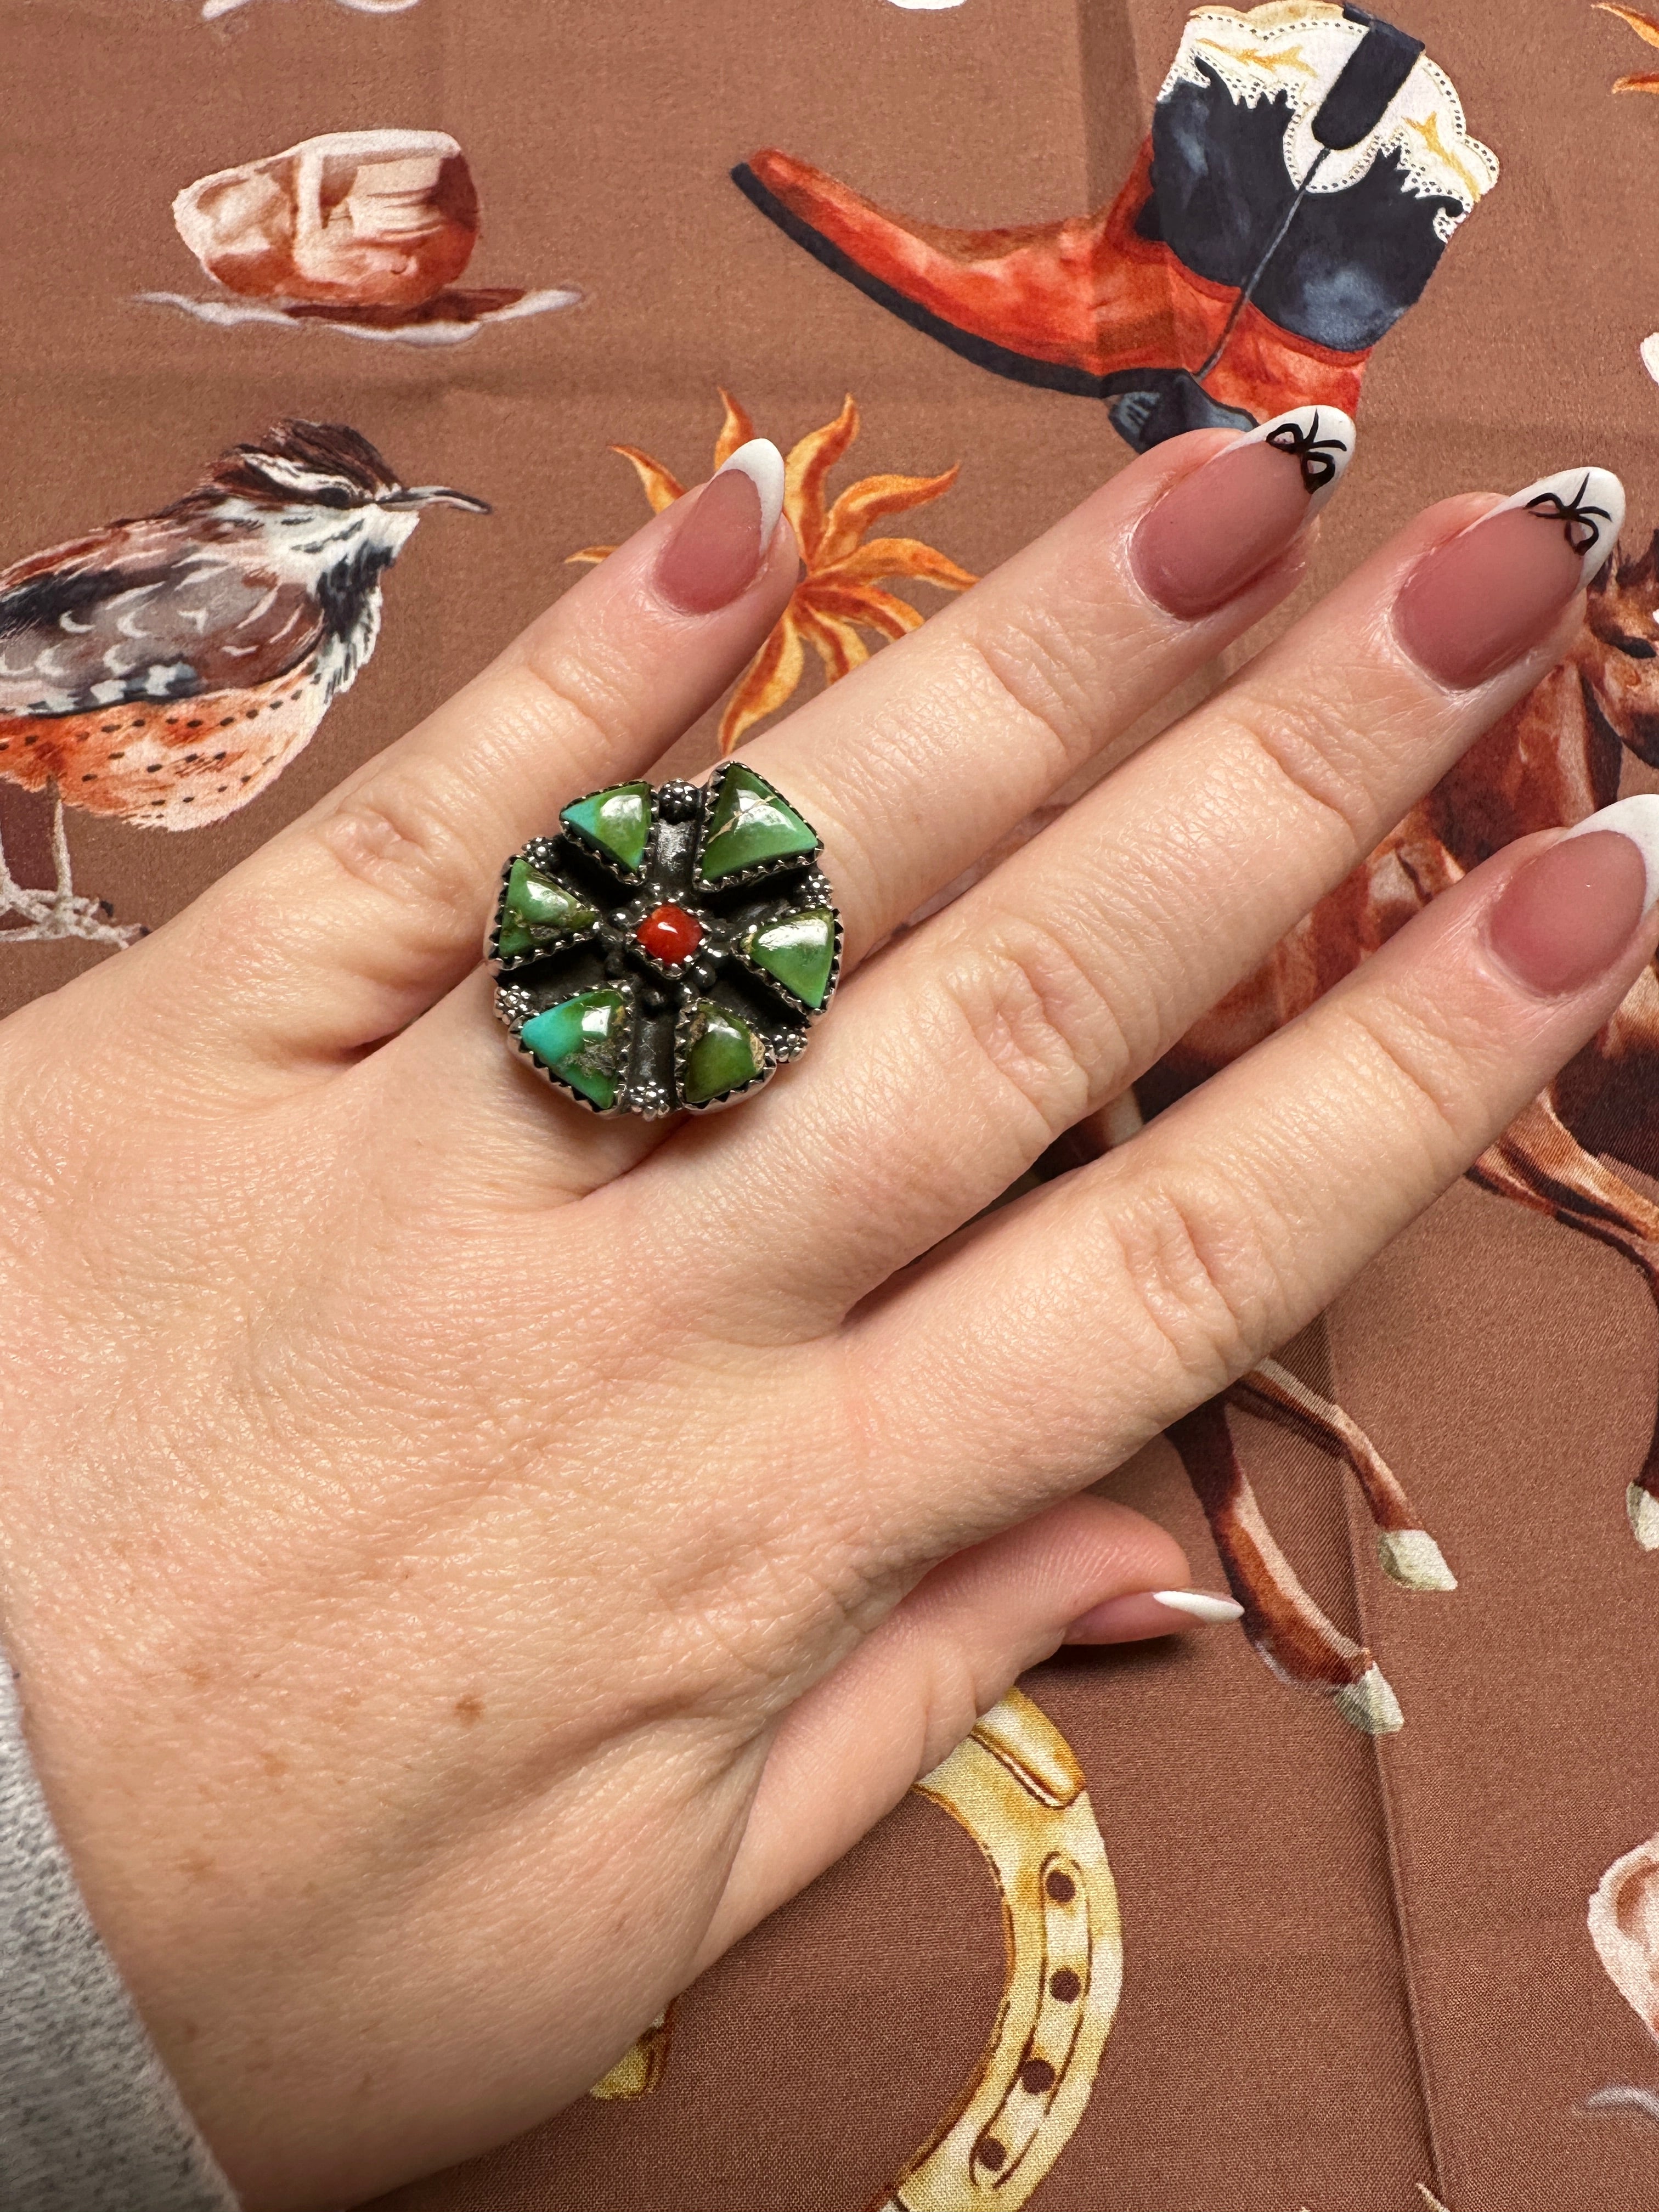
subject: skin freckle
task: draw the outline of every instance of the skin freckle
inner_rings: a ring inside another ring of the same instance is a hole
[[[468,1693],[456,1701],[453,1710],[456,1717],[466,1725],[472,1725],[482,1717],[484,1709],[482,1698],[475,1693]]]

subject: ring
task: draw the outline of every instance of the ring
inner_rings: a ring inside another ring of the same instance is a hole
[[[507,860],[484,955],[497,979],[495,1011],[533,1069],[582,1107],[602,1116],[715,1111],[753,1093],[805,1048],[808,1029],[827,1006],[839,980],[843,933],[828,883],[816,866],[822,841],[775,787],[744,763],[726,762],[708,784],[628,782],[589,793],[562,808],[556,834],[532,841]]]

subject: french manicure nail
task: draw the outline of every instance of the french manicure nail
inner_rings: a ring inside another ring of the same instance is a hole
[[[1285,551],[1334,492],[1352,455],[1357,430],[1348,415],[1333,407],[1303,407],[1275,416],[1229,447],[1170,489],[1144,517],[1131,547],[1131,563],[1142,588],[1165,611],[1185,619],[1215,611]]]
[[[1395,602],[1395,629],[1407,652],[1425,671],[1455,689],[1468,689],[1493,675],[1547,635],[1562,609],[1604,563],[1618,540],[1625,513],[1625,494],[1619,478],[1605,469],[1589,467],[1562,471],[1530,484],[1425,556],[1410,574]]]
[[[1235,1622],[1243,1618],[1243,1607],[1231,1597],[1195,1590],[1167,1590],[1151,1593],[1155,1602],[1176,1612],[1185,1613],[1206,1625]]]
[[[708,482],[684,503],[684,511],[657,563],[656,583],[662,594],[684,613],[708,613],[730,604],[756,579],[769,546],[784,505],[785,474],[782,455],[769,441],[756,438],[738,449]]]
[[[1548,848],[1522,866],[1504,886],[1488,921],[1489,941],[1504,967],[1540,995],[1559,996],[1587,985],[1616,962],[1645,913],[1659,900],[1659,795],[1642,794],[1617,802],[1585,818]]]
[[[1135,1640],[1170,1634],[1195,1621],[1206,1625],[1235,1622],[1243,1618],[1243,1607],[1231,1598],[1199,1591],[1168,1590],[1128,1594],[1103,1601],[1071,1624],[1064,1640],[1072,1644],[1102,1644]]]

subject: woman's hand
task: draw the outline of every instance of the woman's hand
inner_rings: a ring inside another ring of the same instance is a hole
[[[816,828],[846,921],[849,979],[805,1060],[732,1115],[683,1126],[595,1121],[529,1077],[494,1019],[477,951],[504,858],[580,792],[641,774],[730,680],[781,611],[796,569],[787,527],[763,550],[759,496],[741,471],[662,514],[450,702],[151,939],[13,1018],[0,1033],[0,1613],[45,1786],[94,1915],[210,2142],[255,2208],[357,2198],[492,2144],[578,2094],[700,1968],[848,1846],[1030,1666],[1110,1599],[1187,1580],[1174,1540],[1085,1488],[1307,1322],[1598,1027],[1653,950],[1641,851],[1618,835],[1501,855],[1462,884],[1316,1008],[1109,1155],[977,1221],[1057,1137],[1120,1094],[1270,947],[1558,657],[1578,619],[1581,559],[1558,517],[1464,496],[1424,514],[1201,708],[1136,750],[1136,723],[1297,582],[1310,503],[1295,453],[1205,432],[1148,454],[946,613],[747,749]],[[1088,769],[1111,771],[1042,834],[873,959],[896,926]],[[1177,1625],[1137,1597],[1118,1629]]]

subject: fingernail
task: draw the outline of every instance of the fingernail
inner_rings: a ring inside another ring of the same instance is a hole
[[[1144,591],[1167,611],[1187,619],[1223,605],[1288,547],[1332,495],[1352,457],[1357,433],[1352,419],[1339,409],[1304,407],[1275,416],[1228,447],[1169,490],[1143,518],[1131,548],[1131,564]]]
[[[1659,795],[1644,794],[1621,800],[1587,817],[1550,848],[1521,866],[1505,885],[1487,925],[1490,942],[1504,965],[1529,988],[1545,996],[1560,996],[1591,981],[1615,963],[1644,915],[1659,897]]]
[[[657,588],[677,607],[688,613],[708,613],[729,604],[753,581],[762,565],[782,510],[785,485],[784,463],[779,450],[769,441],[757,438],[742,446],[702,489],[685,501],[676,528],[657,562]]]
[[[1470,688],[1494,674],[1546,636],[1563,608],[1602,565],[1617,543],[1625,513],[1625,494],[1620,478],[1602,468],[1577,468],[1539,479],[1425,556],[1411,573],[1395,601],[1395,629],[1407,651],[1425,671],[1455,689]]]
[[[1104,1601],[1070,1625],[1065,1639],[1067,1643],[1104,1644],[1171,1634],[1195,1621],[1206,1625],[1236,1622],[1243,1618],[1243,1607],[1230,1597],[1196,1591],[1172,1590],[1135,1593]]]

